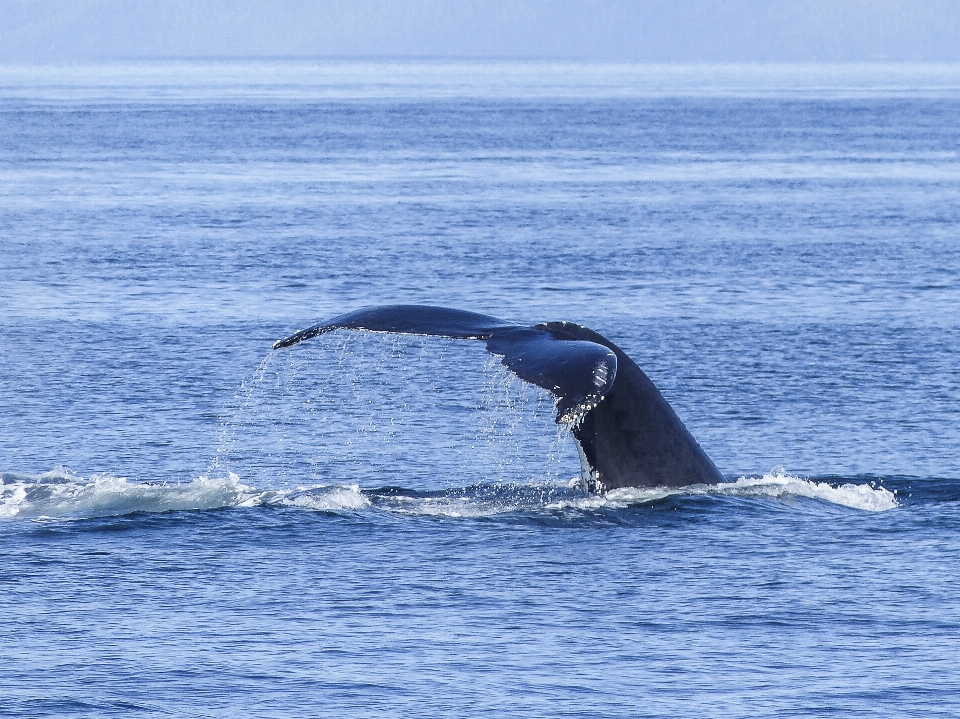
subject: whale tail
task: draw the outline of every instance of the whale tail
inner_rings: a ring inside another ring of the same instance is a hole
[[[280,349],[337,329],[346,329],[434,336],[485,341],[488,352],[500,356],[503,364],[521,379],[551,392],[556,397],[557,423],[570,425],[580,454],[584,485],[589,491],[601,493],[623,487],[681,486],[722,481],[722,476],[653,383],[621,349],[594,330],[567,322],[553,322],[529,326],[516,325],[487,315],[440,307],[413,305],[390,305],[367,308],[341,315],[276,341],[272,347]]]

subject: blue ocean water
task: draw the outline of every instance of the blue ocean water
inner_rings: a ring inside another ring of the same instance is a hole
[[[960,242],[960,66],[668,67],[525,64],[397,64],[260,62],[0,67],[0,612],[0,714],[20,717],[241,716],[951,717],[960,715]],[[271,342],[332,315],[368,305],[400,302],[455,306],[526,323],[562,319],[589,325],[621,345],[652,378],[729,481],[717,486],[586,495],[574,485],[580,465],[571,438],[554,424],[551,397],[515,379],[476,343],[342,331],[275,353]]]

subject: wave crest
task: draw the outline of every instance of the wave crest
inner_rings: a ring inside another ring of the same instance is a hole
[[[100,475],[84,478],[64,470],[59,469],[40,475],[3,474],[0,478],[0,518],[87,518],[117,516],[142,512],[152,513],[262,506],[295,506],[324,511],[360,509],[370,504],[357,485],[300,487],[295,490],[277,491],[261,491],[241,483],[238,476],[231,473],[225,478],[200,477],[190,482],[174,484],[129,481],[126,477]]]
[[[795,497],[815,499],[859,510],[875,512],[886,511],[900,506],[896,493],[884,487],[867,484],[846,483],[836,486],[827,482],[809,480],[788,474],[784,469],[778,467],[760,477],[740,477],[734,482],[678,488],[633,489],[629,488],[614,490],[605,495],[607,500],[627,505],[658,501],[669,496],[684,495],[719,495],[745,497],[761,497],[779,499]]]

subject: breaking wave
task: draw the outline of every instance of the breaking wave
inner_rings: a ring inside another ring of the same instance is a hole
[[[487,517],[512,513],[600,512],[661,503],[665,500],[699,497],[732,497],[770,499],[786,502],[807,499],[869,512],[883,512],[900,506],[895,492],[874,482],[838,484],[801,478],[776,469],[760,477],[742,477],[733,482],[680,488],[616,489],[602,497],[584,494],[573,480],[569,484],[485,485],[434,491],[419,491],[393,487],[365,490],[354,484],[313,485],[282,489],[260,489],[243,484],[235,473],[223,478],[202,477],[186,483],[136,482],[122,477],[99,475],[85,478],[60,469],[39,475],[0,474],[0,519],[77,519],[147,513],[251,507],[291,507],[324,512],[386,511],[393,514],[458,518]]]

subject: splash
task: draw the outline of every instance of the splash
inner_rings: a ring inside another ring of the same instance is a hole
[[[41,519],[45,518],[74,519],[120,516],[136,513],[149,513],[265,506],[292,506],[323,511],[360,510],[371,504],[356,485],[310,486],[286,490],[259,490],[241,483],[237,475],[232,474],[225,478],[200,477],[190,482],[173,484],[169,483],[135,482],[123,477],[98,474],[85,479],[61,468],[41,475],[3,474],[0,486],[0,519],[25,518]]]
[[[655,502],[670,496],[715,495],[768,498],[783,500],[798,497],[818,500],[863,511],[880,512],[900,507],[895,493],[881,486],[847,483],[838,486],[790,475],[780,466],[759,477],[740,477],[734,482],[711,485],[696,485],[692,487],[640,489],[627,488],[610,491],[606,496],[607,501],[625,505]]]
[[[847,483],[837,486],[824,482],[818,482],[789,475],[781,468],[777,468],[759,478],[742,477],[725,489],[726,493],[741,496],[757,496],[779,498],[789,496],[816,499],[851,508],[875,512],[886,511],[900,506],[895,493],[881,486]]]
[[[0,491],[0,518],[23,517],[65,517],[80,518],[123,515],[138,512],[161,512],[192,509],[213,509],[241,504],[248,489],[234,480],[212,480],[201,478],[188,483],[178,484],[130,482],[127,478],[108,475],[96,475],[85,479],[60,468],[38,476],[4,474]]]
[[[479,345],[449,339],[341,330],[281,352],[270,353],[242,386],[222,417],[217,453],[204,474],[223,478],[233,471],[257,486],[288,485],[301,482],[375,485],[404,483],[406,476],[427,471],[435,475],[456,477],[461,485],[522,482],[528,479],[557,480],[580,467],[572,438],[553,422],[554,402],[550,393],[520,380]]]
[[[346,510],[361,510],[371,506],[371,502],[361,491],[358,485],[317,485],[310,487],[301,487],[291,492],[266,493],[261,501],[262,505],[283,506],[289,506],[318,511],[329,511],[334,512]]]
[[[874,483],[838,485],[793,476],[778,468],[760,477],[742,477],[734,482],[678,488],[616,489],[603,496],[582,494],[575,479],[569,483],[485,484],[427,492],[392,488],[364,491],[355,483],[317,483],[281,489],[259,489],[243,483],[235,473],[223,478],[200,477],[188,483],[136,482],[123,477],[96,475],[87,479],[61,469],[39,475],[0,474],[0,519],[79,519],[145,513],[263,507],[285,507],[324,512],[378,511],[397,515],[460,518],[478,518],[523,513],[546,516],[572,512],[576,516],[624,510],[634,507],[654,504],[665,499],[708,496],[771,499],[786,502],[798,498],[811,499],[863,511],[883,512],[900,506],[895,492]]]
[[[444,496],[406,496],[396,497],[377,503],[380,508],[395,514],[455,518],[481,518],[519,511],[523,508],[520,503],[507,499],[490,501],[468,496]]]

